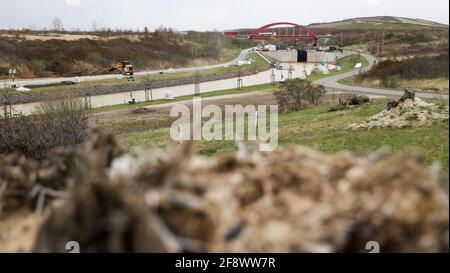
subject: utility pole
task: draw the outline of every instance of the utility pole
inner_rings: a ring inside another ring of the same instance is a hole
[[[243,88],[243,84],[242,75],[243,73],[241,69],[239,69],[238,74],[237,84],[237,88],[238,90]]]
[[[275,75],[274,68],[271,69],[270,82],[271,84],[275,84]]]
[[[200,72],[197,68],[194,73],[194,93],[196,96],[200,94]],[[195,48],[196,47],[192,46],[192,61],[194,68],[195,66]]]
[[[9,76],[12,78],[12,82],[11,87],[15,88],[16,87],[17,87],[15,83],[16,68],[15,70],[15,68],[11,68],[10,70],[9,68]]]
[[[195,68],[195,48],[193,45],[191,51],[192,49],[192,64]]]
[[[292,64],[290,64],[288,70],[288,80],[292,80],[293,72],[294,69],[293,68]]]
[[[144,81],[145,95],[145,99],[148,103],[148,101],[153,101],[152,86],[152,81],[149,73],[146,73],[146,75]],[[150,98],[149,95],[149,91],[150,93]]]
[[[149,102],[150,98],[149,100],[149,96],[147,88],[146,87],[144,93],[145,91],[145,101],[148,102]]]
[[[151,82],[150,84],[149,90],[150,88],[149,92],[150,90],[150,100],[153,101],[153,92]]]
[[[88,94],[86,94],[85,97],[85,109],[91,109],[92,107],[91,96]]]
[[[200,73],[198,69],[195,71],[194,80],[194,92],[196,96],[200,94]]]

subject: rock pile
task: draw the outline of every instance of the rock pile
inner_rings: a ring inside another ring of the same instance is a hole
[[[350,125],[350,129],[359,129],[363,128],[367,129],[374,128],[400,128],[412,126],[421,126],[440,121],[448,121],[449,115],[449,110],[448,106],[436,105],[432,103],[428,103],[415,96],[415,93],[405,89],[405,94],[399,100],[395,100],[388,103],[388,108],[369,118],[366,122],[359,124],[354,124]]]

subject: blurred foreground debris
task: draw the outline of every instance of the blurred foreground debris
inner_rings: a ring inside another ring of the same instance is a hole
[[[4,209],[0,215],[0,225],[19,209],[36,208],[37,201],[28,195],[36,185],[50,189],[52,193],[41,209],[45,211],[34,223],[38,228],[29,229],[33,236],[18,236],[0,229],[0,251],[5,251],[2,246],[12,246],[11,241],[28,240],[24,245],[35,245],[29,249],[16,249],[16,251],[65,252],[65,244],[69,241],[79,242],[81,252],[359,252],[366,252],[366,242],[378,241],[382,252],[448,252],[448,223],[449,211],[447,190],[443,189],[435,171],[425,168],[419,155],[410,154],[384,160],[382,152],[362,157],[345,154],[326,155],[305,148],[293,146],[284,148],[272,153],[253,152],[248,155],[226,155],[208,158],[195,155],[191,144],[187,143],[163,152],[134,156],[122,153],[111,137],[95,131],[85,145],[72,151],[60,152],[49,160],[41,163],[14,155],[0,157],[0,203]]]

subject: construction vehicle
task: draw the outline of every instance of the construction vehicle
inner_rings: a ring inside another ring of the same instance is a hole
[[[131,65],[129,61],[121,61],[114,65],[110,70],[110,72],[116,71],[117,72],[123,75],[127,75],[131,77],[133,77],[134,72],[134,68],[133,65]]]

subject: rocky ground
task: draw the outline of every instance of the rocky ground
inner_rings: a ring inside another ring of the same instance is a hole
[[[146,154],[131,155],[123,152],[112,137],[94,130],[87,143],[75,149],[57,151],[47,160],[37,162],[16,154],[0,157],[0,251],[64,252],[67,241],[78,241],[81,252],[346,252],[366,252],[366,242],[378,241],[382,252],[447,252],[449,239],[448,190],[443,188],[436,171],[425,167],[418,155],[408,154],[385,160],[383,151],[358,157],[343,153],[328,155],[297,146],[283,148],[273,153],[261,153],[241,148],[237,153],[208,158],[194,155],[192,144],[172,145],[172,149]]]

